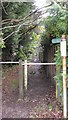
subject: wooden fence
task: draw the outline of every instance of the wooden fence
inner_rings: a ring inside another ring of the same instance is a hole
[[[27,72],[28,74],[27,67],[29,65],[47,65],[45,66],[49,65],[48,66],[52,65],[56,65],[56,63],[27,63],[27,60],[24,61],[24,63],[21,59],[17,62],[0,62],[0,64],[19,64],[19,98],[22,99],[24,98],[24,92],[26,95],[27,91]],[[22,66],[24,66],[24,70],[23,72]],[[24,76],[23,77],[23,75],[24,75]],[[24,78],[24,79],[23,80],[23,78]]]

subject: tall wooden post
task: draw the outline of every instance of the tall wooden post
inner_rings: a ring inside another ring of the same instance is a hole
[[[25,92],[27,92],[27,60],[25,60],[24,64],[25,62],[24,69],[24,82]]]
[[[23,99],[24,98],[24,94],[23,81],[23,73],[22,64],[22,60],[19,60],[19,95],[20,99]]]
[[[62,35],[61,49],[61,55],[63,58],[63,112],[64,118],[67,118],[67,92],[66,79],[66,40],[65,35]]]

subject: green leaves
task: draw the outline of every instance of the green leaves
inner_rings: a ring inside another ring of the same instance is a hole
[[[52,111],[52,109],[53,109],[51,105],[49,105],[49,110]]]
[[[62,56],[61,58],[60,48],[58,48],[58,50],[56,52],[54,60],[56,64],[57,67],[62,66]]]
[[[25,54],[22,49],[19,49],[18,54],[17,52],[18,59],[22,59],[23,61],[27,58]]]
[[[6,47],[4,42],[3,39],[0,43],[0,47],[2,48],[5,48]]]
[[[10,37],[8,37],[8,39],[5,39],[5,41],[2,42],[0,45],[3,48],[6,46],[6,48],[5,51],[3,50],[4,53],[4,58],[7,58],[5,56],[6,55],[6,49],[8,49],[9,52],[12,52],[8,54],[7,52],[7,55],[9,57],[9,54],[11,54],[11,57],[14,57],[15,60],[15,57],[19,57],[17,59],[21,58],[24,59],[25,56],[25,51],[26,51],[26,54],[28,53],[29,54],[30,51],[32,50],[29,51],[30,48],[27,48],[28,50],[26,50],[25,46],[27,46],[29,42],[31,44],[31,42],[32,40],[30,40],[30,37],[32,33],[31,32],[29,29],[32,27],[33,29],[34,26],[33,23],[31,25],[30,23],[32,20],[31,16],[28,17],[28,14],[30,14],[30,11],[32,11],[34,9],[33,2],[32,3],[30,2],[28,3],[28,2],[22,2],[22,3],[20,3],[18,2],[16,3],[16,2],[14,2],[13,3],[11,1],[6,9],[6,11],[7,11],[8,15],[6,16],[3,10],[3,15],[2,16],[4,22],[3,22],[3,26],[2,27],[6,27],[9,26],[10,27],[3,30],[3,38],[7,37],[8,36],[10,35]],[[21,45],[23,46],[23,51],[20,51],[20,50],[18,51],[18,48],[20,48]],[[18,52],[16,52],[17,53],[17,56],[13,56],[14,54],[13,54],[15,51],[18,51]],[[22,24],[21,26],[20,29],[19,29],[20,24]],[[5,42],[5,46],[4,46],[4,42]],[[2,36],[1,32],[0,35]],[[16,27],[13,27],[13,26],[16,26]],[[16,48],[16,46],[19,46]],[[17,27],[16,25],[18,25]],[[16,32],[17,30],[18,32]],[[27,56],[29,56],[28,54]],[[19,29],[19,32],[18,29]],[[25,24],[23,25],[23,24]],[[29,27],[30,26],[30,28]],[[24,50],[25,49],[25,51]],[[20,53],[20,52],[22,52]],[[25,18],[25,19],[24,19]],[[13,33],[13,34],[12,34]],[[10,35],[11,34],[11,35]],[[18,56],[19,55],[19,56]],[[11,59],[11,58],[10,58]]]
[[[44,47],[50,44],[53,38],[61,37],[63,33],[64,34],[67,36],[66,41],[67,39],[67,57],[68,57],[68,11],[67,13],[64,9],[63,11],[63,4],[62,6],[60,5],[58,6],[54,4],[54,5],[47,10],[50,14],[49,15],[45,21],[45,30],[42,35],[41,38],[42,42],[41,40],[42,47],[43,45]],[[59,47],[58,46],[58,50],[56,51],[54,60],[56,64],[56,70],[57,68],[56,72],[56,76],[54,76],[54,78],[57,82],[57,85],[61,86],[60,87],[60,91],[61,89],[60,95],[62,95],[62,90],[63,92],[62,88],[63,90],[63,77],[62,66],[63,68],[62,63],[62,59]],[[67,60],[67,74],[68,72],[68,59]],[[68,86],[68,74],[67,76],[67,88]],[[64,4],[66,4],[65,2]]]

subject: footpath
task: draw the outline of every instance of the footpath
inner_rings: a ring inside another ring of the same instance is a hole
[[[36,65],[38,66],[29,66],[28,71],[28,86],[27,97],[25,97],[23,101],[19,100],[18,86],[17,88],[13,87],[11,87],[11,83],[12,83],[11,81],[18,78],[18,66],[13,68],[14,69],[9,69],[8,72],[5,68],[4,72],[5,76],[3,80],[3,104],[2,108],[3,106],[2,117],[5,118],[62,118],[62,107],[58,102],[55,97],[56,95],[55,96],[56,92],[55,94],[56,89],[55,86],[51,86],[51,81],[46,78],[46,75],[44,71],[41,67],[42,66]]]

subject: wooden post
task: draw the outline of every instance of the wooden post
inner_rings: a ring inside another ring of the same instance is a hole
[[[64,118],[67,118],[67,92],[66,79],[66,40],[65,35],[62,35],[61,49],[61,55],[63,58],[63,112]]]
[[[60,100],[60,85],[59,87],[60,80],[58,80],[58,83],[56,80],[56,97],[58,100],[59,102]],[[56,73],[59,74],[60,72],[60,66],[57,67],[56,65]]]
[[[22,60],[19,60],[19,95],[20,99],[23,99],[24,98],[24,94],[23,81],[23,73],[22,64]]]
[[[59,84],[58,86],[56,81],[56,97],[58,100],[59,102],[60,100],[60,89]],[[59,80],[58,83],[60,82]]]
[[[25,60],[24,64],[25,62],[24,69],[24,82],[25,92],[27,92],[27,60]]]

